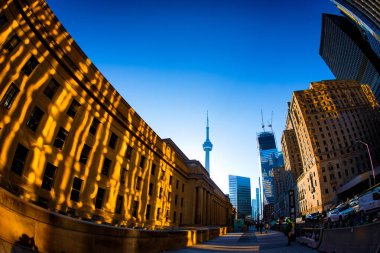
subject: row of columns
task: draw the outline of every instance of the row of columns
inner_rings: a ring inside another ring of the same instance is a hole
[[[222,225],[226,224],[226,207],[223,207],[211,193],[202,187],[196,187],[196,193],[195,191],[196,196],[195,201],[195,224],[204,226],[209,225]]]

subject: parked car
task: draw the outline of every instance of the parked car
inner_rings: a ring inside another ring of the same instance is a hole
[[[308,221],[316,221],[320,219],[322,215],[321,213],[317,212],[313,213],[311,213],[306,215],[305,220]]]
[[[368,213],[376,212],[376,211],[380,210],[380,186],[374,188],[360,196],[358,200],[359,207],[359,211],[361,212]]]
[[[340,206],[327,213],[327,216],[328,222],[332,222],[341,221],[345,219],[348,215],[355,213],[355,210],[348,204],[344,205],[338,205]]]
[[[358,198],[353,198],[355,199],[351,199],[349,202],[349,205],[353,208],[355,212],[359,212],[359,203]]]

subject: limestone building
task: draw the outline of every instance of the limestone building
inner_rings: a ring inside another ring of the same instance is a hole
[[[82,219],[122,226],[155,228],[160,227],[192,225],[228,225],[233,207],[229,200],[210,178],[203,166],[199,162],[189,160],[171,140],[162,140],[119,94],[91,62],[57,19],[44,0],[10,0],[0,2],[0,181],[2,187],[24,199],[47,209]]]
[[[309,89],[294,92],[289,109],[286,129],[282,137],[282,143],[285,159],[285,168],[291,168],[296,178],[298,197],[299,213],[304,214],[325,210],[337,201],[337,192],[355,177],[367,179],[371,168],[369,157],[366,148],[355,140],[363,141],[369,145],[373,162],[375,167],[380,164],[380,116],[379,105],[368,85],[359,85],[356,81],[332,80],[311,83]],[[299,164],[299,156],[302,162],[302,168]]]

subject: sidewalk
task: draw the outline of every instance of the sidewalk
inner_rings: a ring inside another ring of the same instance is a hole
[[[254,252],[273,253],[277,252],[284,253],[304,253],[319,252],[316,250],[314,250],[300,244],[293,242],[291,246],[286,246],[287,240],[283,233],[275,231],[271,231],[267,234],[263,233],[263,234],[252,232],[254,231],[250,231],[246,233],[230,233],[226,235],[216,238],[207,242],[183,249],[176,251],[171,251],[169,252],[188,253],[213,252]]]

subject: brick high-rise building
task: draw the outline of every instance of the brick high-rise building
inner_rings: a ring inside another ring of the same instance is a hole
[[[310,83],[309,90],[294,91],[289,110],[287,128],[294,130],[299,149],[295,148],[294,139],[285,137],[289,131],[285,131],[282,141],[284,149],[285,166],[296,166],[296,169],[291,168],[297,176],[297,183],[299,211],[303,214],[324,210],[337,201],[337,195],[353,179],[359,175],[363,175],[359,178],[367,178],[372,172],[369,158],[366,148],[355,140],[363,141],[369,145],[374,166],[378,166],[380,162],[380,116],[379,105],[368,85],[360,85],[355,81],[335,80]],[[302,160],[302,171],[296,161],[299,153]]]

